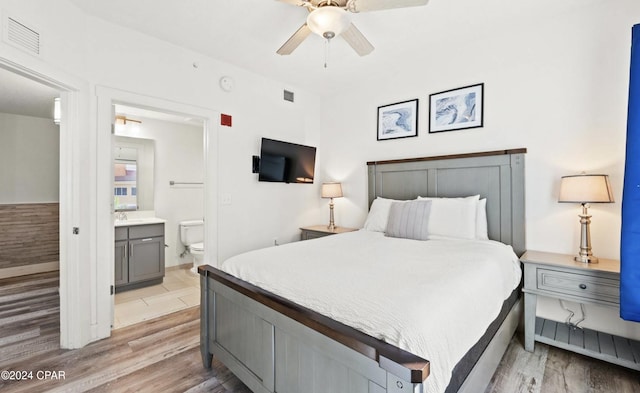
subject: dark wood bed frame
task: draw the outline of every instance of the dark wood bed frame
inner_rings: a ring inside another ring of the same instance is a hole
[[[207,265],[198,268],[201,279],[201,352],[204,365],[209,369],[214,355],[254,392],[347,392],[351,393],[424,392],[429,374],[429,361],[349,327]],[[413,199],[419,196],[452,197],[480,194],[481,198],[487,198],[487,213],[489,238],[511,245],[519,256],[524,252],[524,156],[526,149],[511,150],[386,161],[368,162],[369,204],[378,196],[396,199]],[[521,302],[517,302],[509,313],[458,392],[475,392],[488,383],[499,362],[520,319]]]

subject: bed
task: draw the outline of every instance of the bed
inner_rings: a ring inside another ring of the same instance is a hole
[[[497,318],[484,322],[487,331],[459,356],[445,385],[430,376],[432,369],[439,372],[440,363],[428,351],[420,356],[410,352],[404,344],[357,325],[358,317],[345,324],[344,316],[332,314],[335,298],[319,313],[310,305],[320,297],[304,287],[294,290],[307,293],[310,302],[290,296],[258,277],[250,276],[257,264],[226,266],[226,272],[211,266],[201,266],[201,353],[205,367],[211,367],[212,356],[216,356],[254,392],[415,392],[469,392],[482,391],[489,381],[518,323],[521,310],[517,287],[510,292],[502,290],[506,300],[497,308]],[[379,197],[397,200],[413,200],[419,196],[440,197],[464,197],[475,194],[486,199],[487,234],[496,249],[509,244],[518,256],[524,251],[524,149],[379,162],[368,162],[368,184],[370,205]],[[371,250],[381,239],[362,231],[314,240],[291,245],[299,253],[310,252],[301,247],[336,249],[353,237],[352,243],[374,242],[364,247]],[[279,252],[273,255],[260,258],[276,260],[276,267],[266,269],[276,278],[285,276],[286,264],[276,268],[278,260],[283,258]],[[400,294],[413,277],[410,273],[394,277]],[[437,248],[440,242],[409,241]],[[412,318],[420,312],[412,313],[410,308],[399,313]],[[246,280],[239,279],[243,270],[249,273]],[[339,282],[344,275],[327,278]],[[475,242],[470,241],[455,247],[462,248]],[[330,265],[322,274],[332,274]],[[385,265],[375,267],[384,272]]]

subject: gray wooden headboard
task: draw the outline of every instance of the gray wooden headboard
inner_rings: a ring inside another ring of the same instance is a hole
[[[378,197],[402,200],[414,199],[418,196],[445,197],[461,197],[479,194],[481,198],[487,198],[487,217],[489,238],[511,245],[519,257],[525,250],[525,226],[524,157],[526,149],[517,149],[443,156],[396,160],[367,162],[368,168],[369,205]]]

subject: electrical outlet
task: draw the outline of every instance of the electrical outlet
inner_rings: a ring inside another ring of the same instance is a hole
[[[223,193],[222,196],[222,205],[232,205],[232,198],[231,194],[227,193]]]

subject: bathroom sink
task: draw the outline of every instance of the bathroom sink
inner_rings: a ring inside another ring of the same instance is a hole
[[[166,220],[155,217],[147,217],[143,218],[130,218],[123,220],[114,220],[114,226],[118,227],[121,226],[128,226],[143,225],[152,224],[165,223]]]

